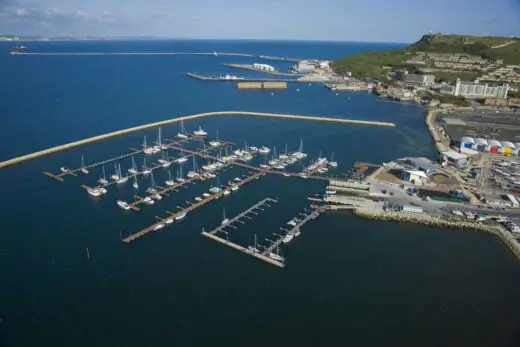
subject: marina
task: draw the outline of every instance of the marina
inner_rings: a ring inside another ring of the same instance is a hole
[[[224,229],[231,228],[236,228],[233,224],[238,223],[244,224],[245,221],[257,216],[267,208],[278,202],[277,200],[270,198],[265,198],[242,212],[236,216],[230,219],[225,223],[208,232],[202,229],[202,235],[227,246],[273,265],[283,268],[285,266],[283,258],[277,258],[269,256],[271,252],[265,251],[261,252],[257,249],[258,245],[256,243],[256,236],[254,246],[245,247],[232,242],[216,235],[219,233],[225,233],[227,236],[228,232]],[[272,248],[270,247],[266,249]]]

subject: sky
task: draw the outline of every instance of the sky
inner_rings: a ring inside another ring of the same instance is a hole
[[[86,1],[56,0],[0,0],[0,34],[55,36],[100,36],[104,37],[139,36],[153,36],[173,38],[262,39],[284,39],[383,42],[413,42],[429,31],[473,35],[511,35],[520,36],[520,0],[145,0],[90,0]]]

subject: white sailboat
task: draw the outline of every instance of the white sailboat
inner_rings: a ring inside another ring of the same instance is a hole
[[[102,177],[97,181],[101,184],[105,185],[109,183],[107,179],[106,178],[105,168],[103,164],[102,166]]]
[[[276,147],[274,145],[273,150],[273,152],[272,159],[267,163],[272,166],[276,166],[278,163],[278,159],[276,151]]]
[[[138,189],[139,187],[137,180],[137,176],[134,176],[134,180],[133,187],[134,189]]]
[[[209,141],[209,145],[212,147],[217,147],[221,146],[221,144],[219,140],[219,131],[217,128],[216,135],[217,133],[216,137],[216,140]]]
[[[89,172],[90,171],[86,168],[85,164],[84,157],[83,155],[81,158],[81,167],[80,171],[85,174],[88,174]]]
[[[179,169],[177,173],[178,174],[176,179],[177,181],[177,182],[181,183],[185,182],[185,179],[183,177],[182,164],[179,168]]]
[[[143,169],[142,173],[143,175],[147,175],[151,173],[152,171],[151,169],[147,168],[146,159],[146,157],[144,157],[143,160]]]
[[[128,173],[133,174],[131,175],[136,175],[138,172],[134,157],[132,155],[131,159],[132,163],[132,166],[129,170],[128,168]]]
[[[285,149],[284,153],[279,156],[280,161],[281,160],[285,160],[289,158],[288,154],[287,153],[287,144],[285,144]]]
[[[168,170],[168,178],[165,182],[165,183],[167,186],[171,186],[175,185],[175,181],[174,181],[170,170]]]
[[[162,150],[167,150],[168,148],[168,146],[162,142],[162,130],[160,126],[158,130],[159,131],[158,135],[157,146]]]
[[[177,134],[176,137],[182,139],[187,139],[189,138],[187,134],[186,136],[186,129],[185,131],[183,120],[181,120],[180,123],[180,130]]]
[[[176,219],[174,220],[179,221],[185,218],[187,214],[187,212],[182,212],[184,213],[181,213],[174,218]]]
[[[263,146],[257,151],[262,154],[267,154],[271,152],[269,151],[271,151],[269,147]]]
[[[167,151],[163,152],[163,158],[166,158],[162,160],[165,160],[163,161],[161,166],[164,168],[165,168],[169,167],[172,163],[173,162],[169,160],[168,150],[165,150]],[[164,155],[164,153],[166,153],[166,155]]]
[[[272,259],[283,262],[284,260],[284,258],[280,255],[279,246],[277,246],[276,249],[276,253],[270,252],[268,253],[268,257],[270,257]]]
[[[195,156],[192,157],[193,164],[193,168],[187,173],[187,177],[189,178],[193,178],[198,177],[200,176],[198,172],[198,169]]]
[[[180,157],[176,159],[175,158],[175,162],[180,164],[186,162],[188,160],[184,155],[183,151],[181,148],[180,153],[181,157]]]
[[[121,200],[117,200],[117,205],[123,209],[125,210],[129,210],[130,208],[129,204],[126,202]]]
[[[335,168],[336,166],[337,168],[338,164],[335,160],[334,162],[334,152],[332,152],[331,159],[332,160],[328,162],[328,165]]]
[[[153,147],[148,147],[147,144],[146,136],[144,136],[143,145],[143,152],[148,155],[152,155],[154,152]]]
[[[117,185],[118,184],[124,183],[128,181],[128,176],[124,176],[124,178],[121,173],[121,167],[119,163],[118,168],[118,172],[119,176],[117,181]]]
[[[293,153],[292,156],[296,159],[298,160],[303,159],[307,157],[307,154],[303,152],[303,139],[301,138],[299,147],[297,152]]]
[[[223,207],[223,219],[221,223],[221,225],[225,225],[229,223],[229,218],[226,217],[225,211],[225,207]]]
[[[111,179],[115,181],[119,180],[120,174],[119,176],[118,166],[116,162],[114,165],[114,171],[115,171],[113,175],[110,176]]]
[[[94,188],[88,188],[87,191],[91,196],[98,197],[107,193],[107,191],[105,188],[101,187],[96,187]]]
[[[289,233],[286,235],[285,236],[282,241],[284,243],[289,243],[294,237],[294,235],[290,233]]]
[[[248,250],[254,253],[260,253],[260,252],[257,247],[257,237],[255,233],[254,236],[254,245],[252,246],[248,246]]]

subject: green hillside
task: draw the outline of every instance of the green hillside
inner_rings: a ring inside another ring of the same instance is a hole
[[[457,53],[478,56],[487,59],[491,62],[502,60],[504,64],[520,64],[520,38],[498,37],[479,37],[455,35],[447,35],[435,34],[433,35],[425,35],[418,41],[403,49],[362,53],[347,57],[332,63],[332,66],[336,72],[343,75],[351,71],[356,77],[369,77],[380,78],[384,76],[384,67],[387,66],[394,68],[408,68],[411,72],[428,66],[410,64],[406,62],[421,52],[452,54]],[[461,71],[460,76],[456,72],[442,73],[449,77],[467,77],[470,75],[479,76],[475,71]]]

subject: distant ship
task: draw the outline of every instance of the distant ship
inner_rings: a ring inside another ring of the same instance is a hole
[[[242,77],[238,77],[235,75],[231,75],[227,74],[224,76],[220,76],[218,77],[222,80],[243,80],[246,78]]]

